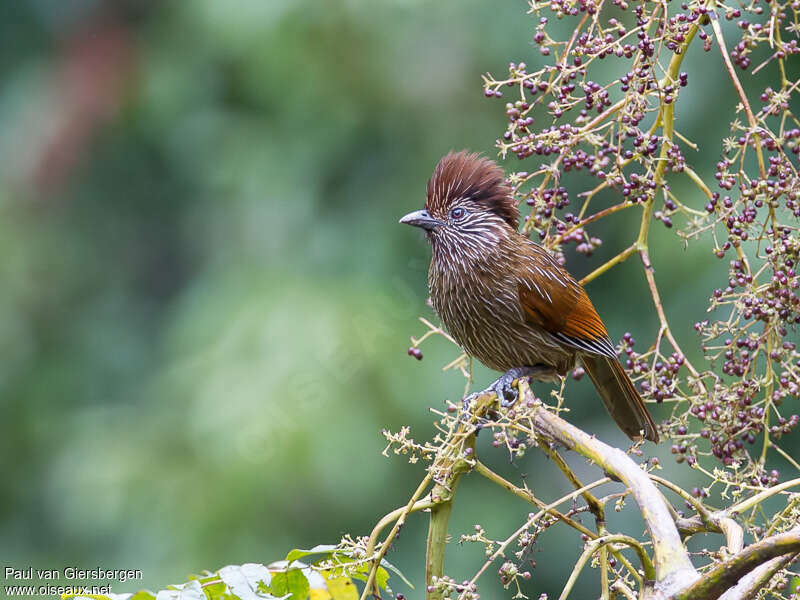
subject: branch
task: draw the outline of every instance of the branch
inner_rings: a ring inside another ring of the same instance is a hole
[[[435,581],[442,577],[444,570],[444,558],[448,524],[455,492],[461,477],[474,467],[474,453],[476,424],[496,401],[496,394],[482,394],[474,400],[474,409],[467,419],[459,424],[457,430],[451,433],[451,441],[444,445],[441,453],[430,468],[435,484],[430,497],[435,506],[431,509],[426,551],[426,599],[437,600],[444,598],[444,590],[435,585]]]
[[[741,526],[728,516],[727,511],[710,512],[708,508],[690,494],[670,481],[650,473],[649,477],[654,481],[668,488],[686,500],[697,512],[701,524],[692,530],[690,524],[693,520],[685,519],[676,520],[679,530],[684,538],[703,531],[721,533],[725,534],[728,551],[732,554],[740,552],[743,547],[743,530]]]
[[[618,579],[614,583],[610,588],[618,594],[618,595],[622,595],[626,600],[636,600],[636,597],[633,591],[626,585],[622,581]]]
[[[675,596],[675,600],[690,600],[700,598],[704,600],[717,600],[727,590],[735,586],[749,574],[754,578],[766,575],[767,568],[753,577],[752,573],[762,565],[777,557],[800,552],[800,527],[796,527],[788,531],[765,539],[752,544],[739,553],[727,560],[717,564],[700,579],[688,588]],[[743,587],[747,589],[752,580],[746,580]]]
[[[778,571],[785,567],[798,555],[794,554],[785,554],[787,555],[777,557],[762,564],[740,579],[736,585],[728,589],[725,593],[720,596],[720,600],[752,600],[756,597],[758,593]]]
[[[539,406],[532,415],[532,424],[536,432],[562,444],[587,458],[618,479],[629,488],[640,509],[653,544],[656,579],[656,589],[668,596],[683,588],[689,583],[698,579],[699,575],[690,561],[664,499],[646,473],[622,451],[607,445]],[[518,386],[525,401],[535,401],[527,382],[521,381]]]
[[[442,590],[437,590],[434,584],[437,579],[442,577],[444,569],[444,561],[445,547],[447,540],[447,531],[452,505],[452,497],[446,501],[439,503],[431,511],[426,550],[426,573],[427,599],[434,600],[445,597]],[[451,491],[456,491],[454,486]]]

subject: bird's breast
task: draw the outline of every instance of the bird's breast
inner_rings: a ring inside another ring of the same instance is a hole
[[[563,350],[548,333],[526,319],[520,302],[516,279],[510,274],[500,273],[489,265],[473,265],[468,269],[460,270],[438,265],[433,262],[429,274],[429,287],[433,305],[448,331],[467,353],[473,356],[492,369],[503,371],[516,367],[545,363],[554,365],[564,363],[570,353]]]

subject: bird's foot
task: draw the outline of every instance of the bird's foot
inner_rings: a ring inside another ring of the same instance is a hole
[[[519,393],[517,389],[513,384],[517,380],[524,377],[532,377],[538,379],[549,379],[557,375],[557,370],[553,367],[548,365],[538,364],[540,365],[513,368],[509,370],[488,387],[484,390],[466,396],[462,401],[462,406],[465,412],[468,411],[473,401],[479,397],[491,393],[495,393],[500,401],[502,407],[507,408],[511,406],[517,401]]]

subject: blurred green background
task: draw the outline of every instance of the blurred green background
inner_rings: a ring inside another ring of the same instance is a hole
[[[421,466],[382,457],[382,429],[409,424],[420,439],[434,432],[428,408],[461,396],[461,376],[439,371],[457,352],[441,340],[425,344],[422,363],[407,357],[408,337],[425,331],[416,316],[433,316],[425,305],[428,247],[419,232],[396,224],[402,214],[423,205],[425,182],[439,156],[451,149],[470,148],[494,156],[494,140],[504,131],[504,102],[483,98],[480,73],[504,74],[509,60],[541,61],[530,41],[536,17],[525,16],[526,2],[468,0],[197,0],[190,2],[35,2],[0,3],[0,397],[1,409],[0,563],[14,567],[142,568],[144,580],[111,588],[114,593],[181,582],[190,573],[227,564],[281,559],[289,548],[336,542],[344,532],[366,534],[381,515],[405,502],[423,475]],[[668,313],[688,351],[698,350],[690,323],[701,318],[710,289],[725,278],[703,243],[685,250],[673,234],[655,225],[652,252]],[[588,289],[616,340],[629,329],[647,345],[657,327],[640,265],[631,261]],[[689,66],[691,84],[679,101],[679,128],[707,152],[688,157],[704,175],[712,171],[731,110],[705,104],[710,88],[730,92],[718,69]],[[463,483],[453,516],[454,537],[479,522],[500,539],[514,530],[529,508],[472,477]],[[580,550],[580,540],[553,532],[542,539],[530,592],[558,590]],[[584,381],[569,394],[573,421],[618,445],[626,443]],[[570,256],[569,268],[581,277],[629,243],[638,216],[632,212],[594,230],[606,243],[591,259]],[[412,518],[390,556],[419,586],[408,597],[422,593],[425,517]],[[493,453],[488,460],[511,477],[525,471],[530,486],[550,500],[567,487],[542,458],[532,452],[518,466]],[[483,551],[469,548],[449,552],[450,573],[460,579],[477,570]],[[487,574],[485,598],[500,597],[495,577]],[[693,206],[702,202],[693,189],[674,183]],[[489,383],[490,373],[477,368],[478,384]]]

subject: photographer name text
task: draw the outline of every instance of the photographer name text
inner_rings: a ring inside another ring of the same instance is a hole
[[[142,580],[142,571],[138,569],[105,569],[101,568],[85,569],[74,567],[67,567],[60,569],[36,569],[29,567],[19,569],[6,566],[4,570],[5,579],[16,581],[48,580],[52,581],[59,580],[99,580],[123,583],[130,580]]]

